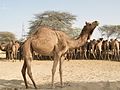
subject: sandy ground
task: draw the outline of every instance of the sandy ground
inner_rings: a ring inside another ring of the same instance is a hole
[[[116,90],[120,90],[120,62],[109,61],[93,60],[71,60],[69,61],[64,61],[63,66],[63,77],[64,87],[62,88],[60,87],[59,78],[59,71],[58,66],[55,76],[55,84],[56,86],[54,90]],[[17,60],[16,62],[8,61],[4,59],[0,59],[0,90],[24,90],[25,88],[24,82],[21,74],[21,70],[23,62],[22,60],[21,62]],[[52,65],[53,61],[38,61],[34,60],[33,62],[32,60],[32,69],[34,80],[36,81],[37,87],[41,90],[52,90],[54,89],[51,89],[51,73]],[[30,90],[34,88],[28,76],[27,77],[30,88]]]

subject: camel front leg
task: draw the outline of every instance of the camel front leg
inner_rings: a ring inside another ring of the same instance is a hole
[[[61,87],[63,87],[63,83],[62,74],[62,65],[65,58],[66,57],[62,56],[59,62],[59,69],[60,77],[60,81]]]
[[[58,63],[59,57],[55,56],[54,59],[52,70],[52,88],[55,88],[54,83],[54,77],[56,70],[56,68]]]

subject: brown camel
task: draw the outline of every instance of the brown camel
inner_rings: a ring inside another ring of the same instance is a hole
[[[111,59],[115,59],[114,60],[116,59],[119,60],[119,41],[116,39],[113,40],[112,38],[110,41],[111,51],[112,51],[112,55]]]
[[[103,38],[100,38],[97,42],[95,48],[96,56],[98,56],[98,59],[103,59],[102,54],[102,48]]]
[[[5,48],[6,52],[6,59],[9,59],[10,61],[10,59],[14,61],[15,61],[16,58],[17,60],[17,53],[20,46],[18,42],[13,40],[9,41],[9,42],[6,46]]]
[[[63,32],[61,31],[54,30],[44,27],[38,28],[37,32],[36,32],[30,37],[26,40],[23,46],[24,63],[22,69],[22,73],[26,88],[28,88],[28,86],[26,76],[26,69],[28,74],[28,75],[33,83],[34,87],[37,88],[34,80],[32,74],[31,69],[32,53],[34,51],[43,55],[53,55],[54,58],[52,72],[52,88],[54,88],[54,77],[56,70],[56,68],[59,61],[59,65],[60,79],[61,87],[63,86],[62,77],[62,61],[68,49],[69,50],[74,49],[84,45],[91,36],[93,32],[96,27],[97,25],[98,27],[98,23],[99,22],[95,21],[91,23],[87,23],[86,21],[86,24],[83,29],[81,33],[77,39],[73,39],[71,38]]]
[[[80,48],[80,58],[83,59],[88,59],[87,54],[87,48],[88,50],[87,46],[88,48],[88,42],[87,42],[82,46]]]
[[[110,46],[109,45],[109,41],[107,40],[103,40],[102,47],[102,51],[103,59],[105,60],[109,59],[107,60],[110,60],[109,56]]]
[[[14,62],[18,57],[17,56],[19,55],[17,55],[19,47],[20,47],[20,45],[18,41],[15,41],[13,45],[12,46],[12,54]]]
[[[9,59],[13,59],[12,51],[13,41],[12,39],[10,42],[9,40],[9,43],[5,46],[6,54],[6,59],[11,60]]]
[[[87,46],[88,50],[88,58],[91,59],[96,59],[95,53],[95,49],[97,42],[97,40],[95,39],[92,40],[91,39],[89,43],[88,41],[88,48]]]

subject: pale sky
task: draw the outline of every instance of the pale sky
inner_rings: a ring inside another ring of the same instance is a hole
[[[17,38],[21,38],[22,32],[22,24],[24,24],[25,30],[28,31],[29,23],[30,20],[34,20],[34,14],[42,13],[45,11],[51,10],[51,11],[55,10],[54,11],[68,12],[72,13],[72,14],[77,16],[77,20],[75,22],[74,26],[76,26],[82,28],[84,25],[85,21],[92,21],[96,20],[99,21],[100,25],[98,26],[107,25],[120,25],[120,0],[0,0],[0,31],[7,31],[11,32],[15,34]],[[98,38],[99,36],[98,30],[96,29],[93,35],[93,38]]]

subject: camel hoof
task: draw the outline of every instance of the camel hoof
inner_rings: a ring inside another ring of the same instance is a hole
[[[34,88],[37,89],[37,87]]]
[[[61,87],[62,89],[64,86],[64,84],[62,84]]]
[[[25,88],[28,89],[28,87]]]
[[[52,85],[52,89],[55,89],[55,87],[56,86]]]

